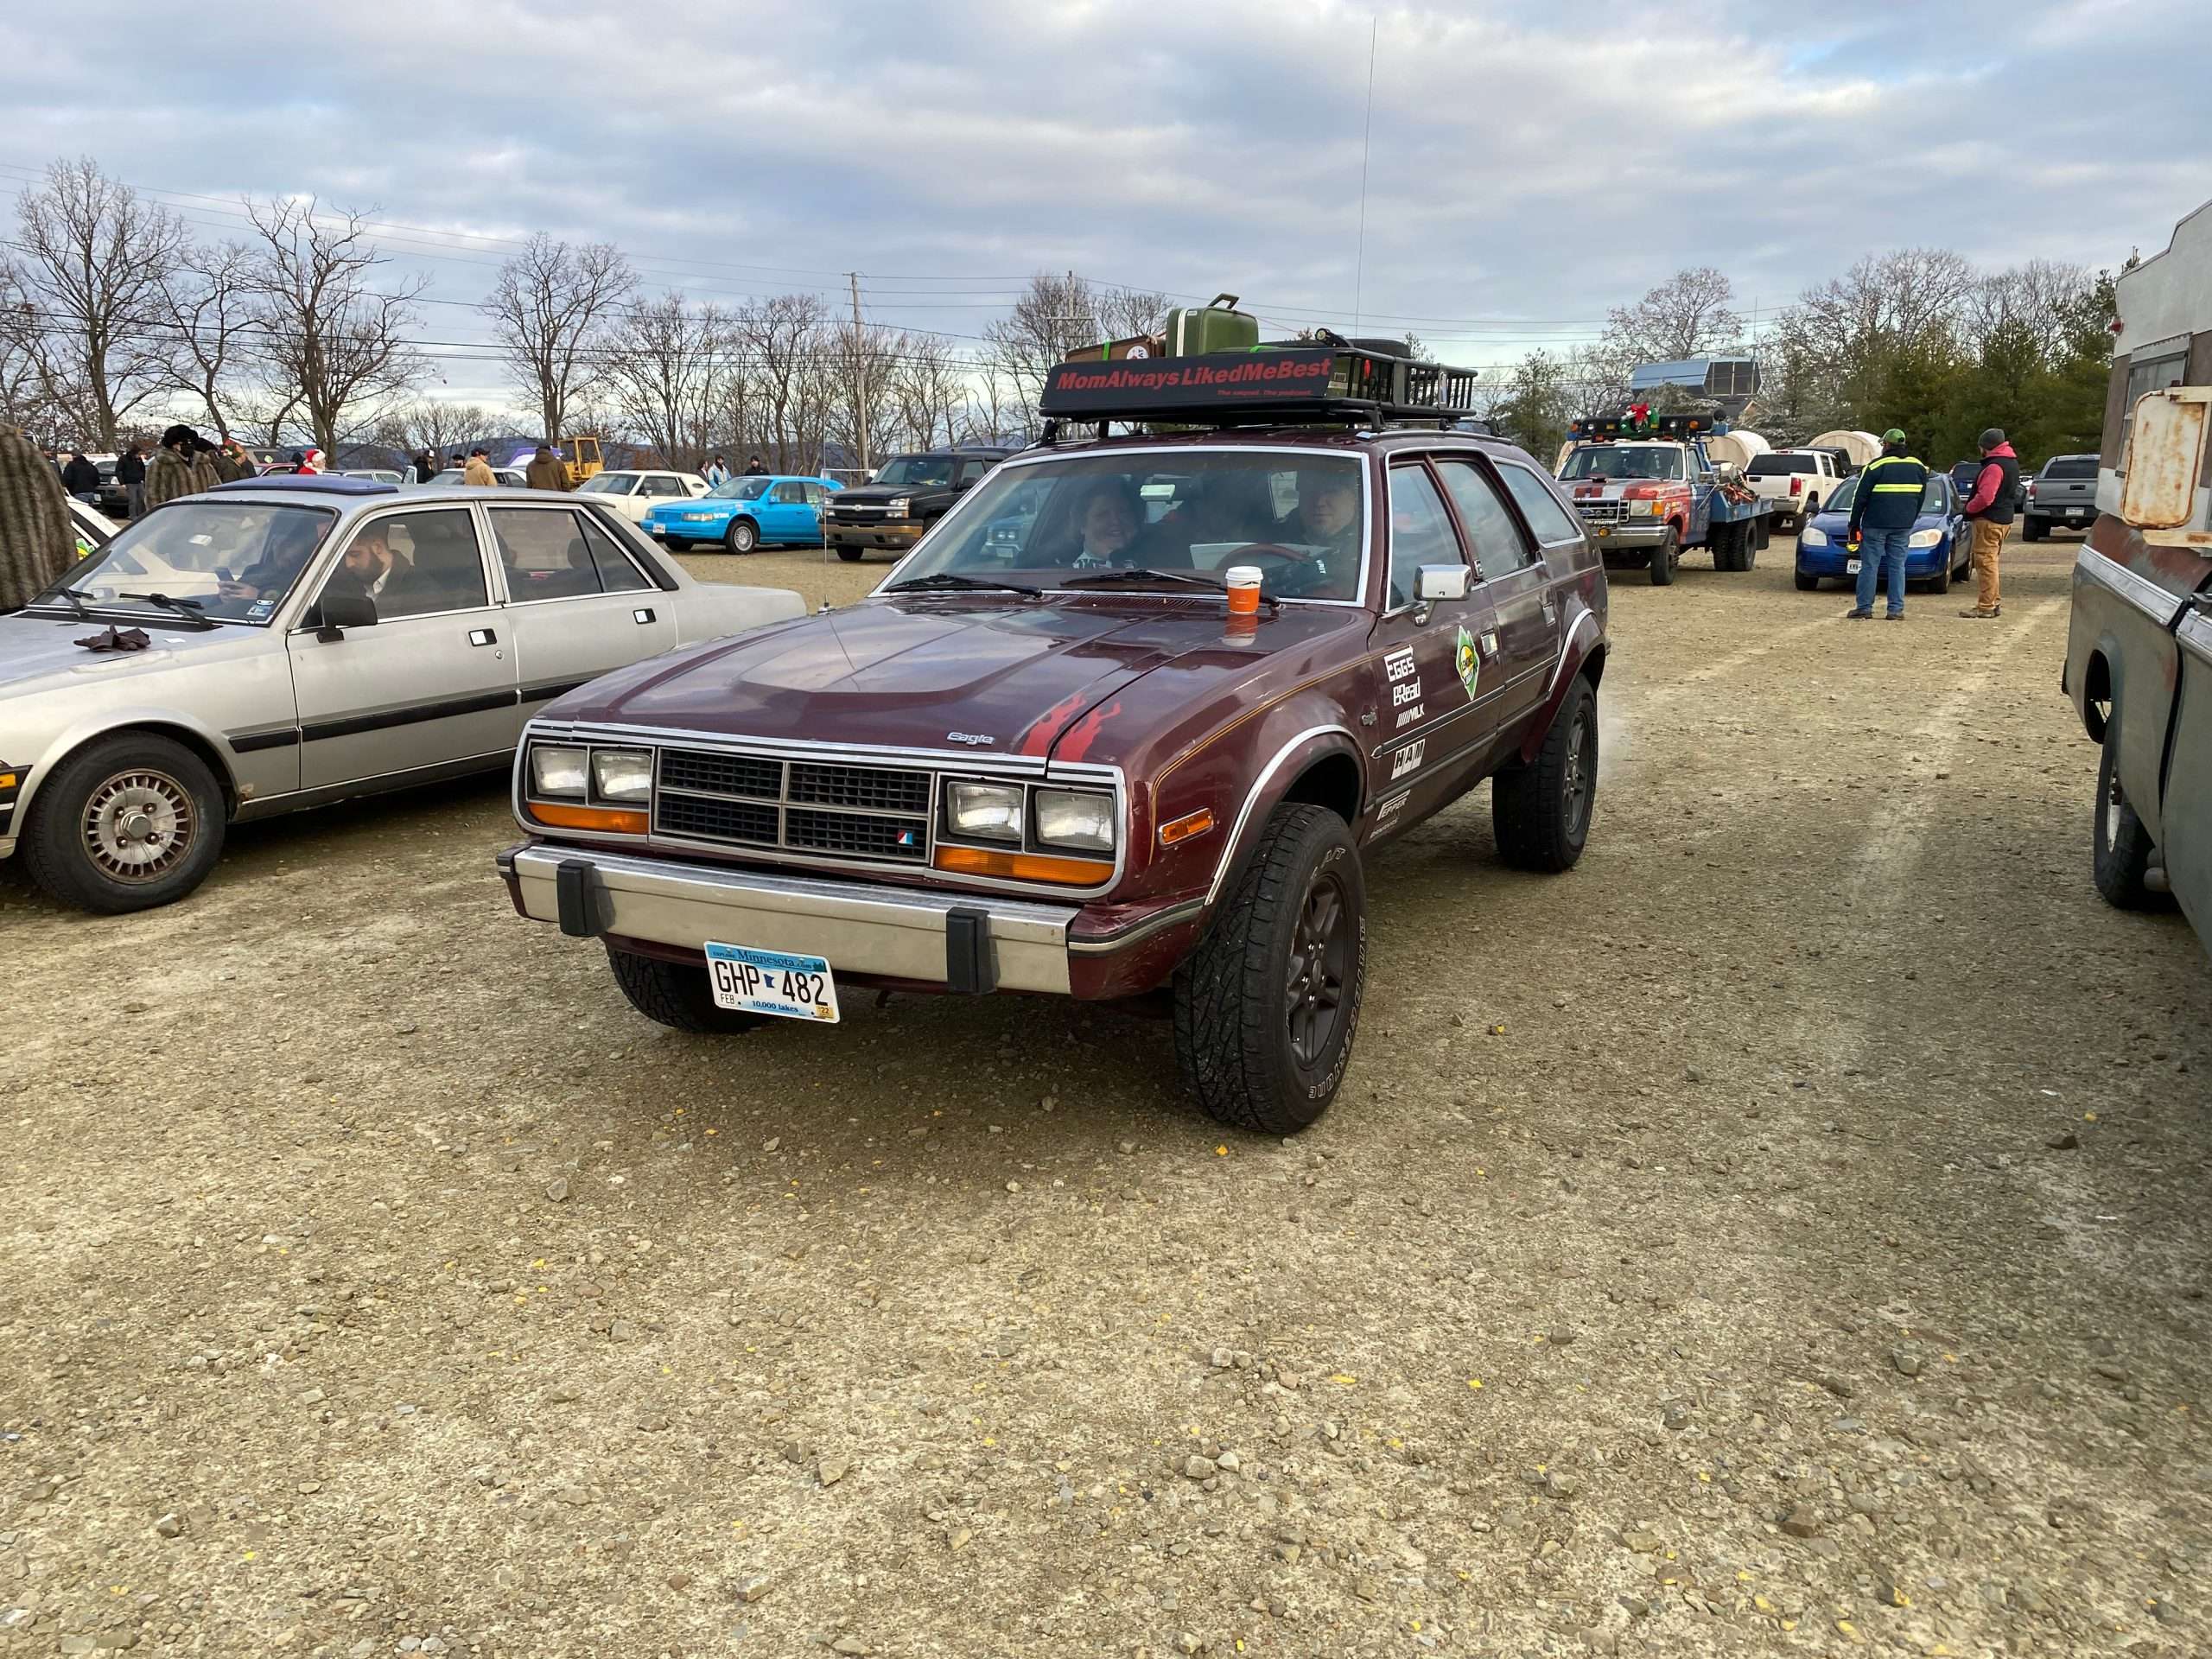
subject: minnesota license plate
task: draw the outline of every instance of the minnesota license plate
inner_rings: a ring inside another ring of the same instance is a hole
[[[2071,518],[2079,518],[2085,510],[2081,507],[2075,506],[2065,509],[2067,515]]]
[[[1862,561],[1859,558],[1853,557],[1847,560],[1847,574],[1855,575],[1860,571]]]
[[[709,942],[705,947],[713,997],[718,1007],[782,1018],[836,1023],[841,1018],[832,971],[825,958]]]

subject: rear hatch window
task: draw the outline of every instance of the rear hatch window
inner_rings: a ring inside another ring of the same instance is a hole
[[[1763,454],[1753,457],[1745,469],[1747,475],[1756,477],[1818,473],[1818,461],[1815,455],[1783,452]]]
[[[2094,480],[2097,471],[2096,457],[2080,457],[2055,459],[2047,463],[2044,476],[2053,480],[2070,481]]]

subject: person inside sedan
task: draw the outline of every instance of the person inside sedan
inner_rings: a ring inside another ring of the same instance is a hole
[[[288,592],[318,547],[332,521],[326,514],[281,512],[272,517],[259,556],[236,577],[218,579],[217,592],[224,599],[273,603]]]
[[[1088,495],[1077,524],[1077,545],[1071,563],[1076,569],[1102,569],[1137,563],[1129,554],[1141,518],[1135,494],[1124,479],[1101,480]]]
[[[1360,543],[1357,519],[1359,499],[1357,474],[1349,468],[1332,467],[1300,475],[1299,505],[1277,526],[1276,539],[1285,543],[1321,549],[1323,557],[1344,557],[1356,564]]]

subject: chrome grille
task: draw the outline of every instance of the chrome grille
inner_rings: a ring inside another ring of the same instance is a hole
[[[901,771],[878,767],[797,762],[791,766],[787,797],[791,802],[927,816],[931,798],[931,774],[922,771]]]
[[[779,759],[765,755],[668,748],[660,751],[652,827],[658,834],[692,840],[877,862],[927,864],[930,856],[937,774],[925,768]]]
[[[1626,501],[1620,499],[1592,499],[1576,501],[1575,506],[1586,522],[1595,524],[1620,524],[1628,517]]]

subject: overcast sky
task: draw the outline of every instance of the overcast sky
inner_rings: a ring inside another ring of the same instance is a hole
[[[620,245],[651,283],[725,301],[807,286],[843,300],[843,271],[858,269],[874,321],[973,337],[1039,267],[1163,289],[1196,303],[1226,288],[1279,327],[1309,321],[1421,334],[1445,359],[1487,365],[1594,334],[1605,313],[1684,265],[1717,264],[1763,315],[1872,250],[1940,244],[1992,266],[2040,256],[2102,266],[2164,246],[2173,222],[2212,192],[2212,45],[2202,0],[2089,0],[1801,7],[1760,3],[1347,3],[1336,0],[940,0],[508,5],[384,3],[149,10],[19,0],[0,7],[0,179],[81,152],[183,213],[210,239],[235,230],[238,196],[294,192],[378,212],[393,258],[431,276],[425,340],[481,340],[480,299],[512,239],[536,231]],[[1378,20],[1363,262],[1358,253],[1370,17]],[[453,394],[499,394],[486,371],[448,365]]]

